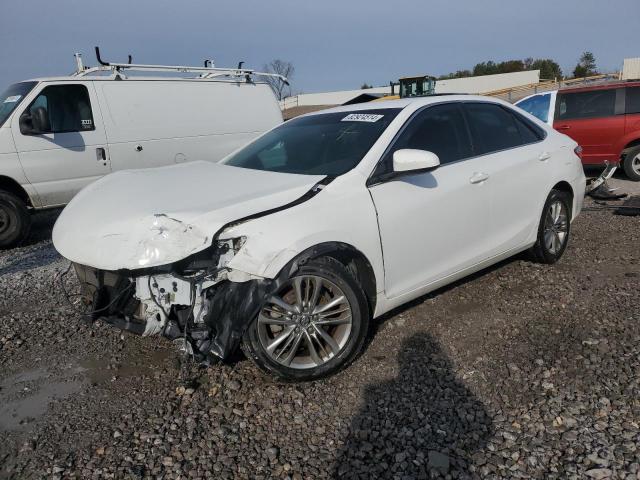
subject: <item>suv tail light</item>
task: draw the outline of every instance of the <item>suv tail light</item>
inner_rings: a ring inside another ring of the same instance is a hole
[[[581,146],[579,144],[574,150],[575,154],[581,159],[582,159],[582,154],[583,150]]]

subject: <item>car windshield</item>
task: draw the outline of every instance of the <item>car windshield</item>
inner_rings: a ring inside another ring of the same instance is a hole
[[[400,110],[396,108],[320,114],[296,119],[287,122],[262,136],[222,162],[228,165],[252,169],[286,173],[335,176],[342,175],[356,166],[396,116]]]
[[[0,96],[0,127],[3,124],[20,102],[32,89],[38,82],[21,82],[9,86]]]

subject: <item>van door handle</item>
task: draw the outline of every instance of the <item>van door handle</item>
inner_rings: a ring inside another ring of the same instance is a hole
[[[545,161],[551,158],[551,154],[547,152],[543,152],[539,155],[538,159],[541,161]]]
[[[105,161],[106,159],[106,152],[104,148],[100,147],[99,147],[97,148],[96,149],[96,157],[97,161]]]
[[[471,184],[477,184],[481,183],[485,181],[489,178],[489,174],[479,172],[475,172],[470,178],[469,180]]]
[[[558,130],[569,130],[571,127],[568,125],[560,125],[555,128]]]

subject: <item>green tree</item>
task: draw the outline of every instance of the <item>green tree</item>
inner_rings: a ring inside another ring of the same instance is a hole
[[[578,63],[575,68],[573,73],[574,77],[584,77],[597,74],[597,69],[595,57],[592,52],[586,51],[581,55]]]
[[[551,59],[536,59],[531,62],[527,69],[528,70],[540,70],[540,78],[547,80],[560,79],[564,76],[561,68],[558,63]]]

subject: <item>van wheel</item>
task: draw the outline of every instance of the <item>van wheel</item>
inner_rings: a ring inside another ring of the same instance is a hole
[[[18,245],[26,239],[29,233],[31,225],[31,216],[23,201],[11,193],[0,190],[0,248],[4,249],[13,247]]]
[[[537,240],[531,251],[534,260],[540,263],[552,264],[558,261],[565,251],[569,238],[571,223],[572,198],[568,193],[557,190],[552,190],[545,203],[539,225]]]
[[[341,263],[330,257],[323,257],[309,261],[284,282],[273,294],[264,300],[257,318],[252,321],[243,338],[242,348],[246,356],[266,372],[287,380],[300,381],[313,380],[333,374],[350,363],[363,348],[367,337],[369,324],[369,309],[364,293],[356,280]]]
[[[623,163],[625,174],[626,172],[627,177],[633,181],[640,181],[640,145],[628,151],[625,157],[624,164]]]

